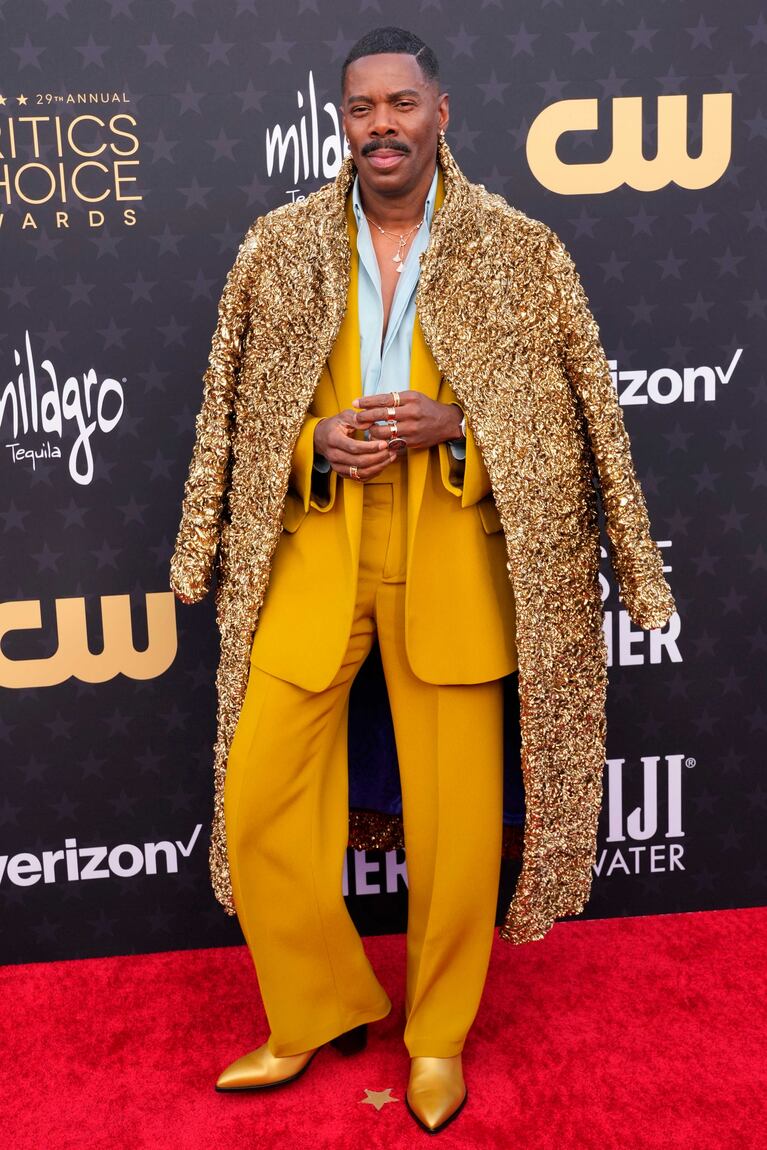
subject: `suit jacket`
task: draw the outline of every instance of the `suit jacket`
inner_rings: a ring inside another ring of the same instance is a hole
[[[445,200],[434,220],[419,279],[417,309],[425,344],[465,412],[489,477],[506,547],[506,567],[514,594],[525,818],[521,873],[499,935],[517,943],[542,938],[558,917],[579,913],[590,893],[605,757],[607,660],[599,579],[600,549],[597,491],[601,494],[611,558],[624,605],[637,627],[663,627],[675,609],[663,572],[599,332],[571,256],[553,230],[466,179],[443,140],[437,157],[444,177]],[[220,302],[171,569],[171,586],[184,603],[201,599],[217,571],[216,607],[221,637],[210,866],[215,894],[230,915],[235,913],[228,867],[223,796],[227,757],[247,685],[251,648],[280,536],[296,444],[340,329],[348,299],[352,263],[345,207],[356,169],[348,156],[335,179],[299,203],[282,206],[255,221],[243,241]],[[401,844],[402,825],[394,817],[385,821],[392,835],[351,832],[350,844],[359,847]]]
[[[447,445],[408,451],[408,528],[406,582],[406,647],[411,668],[419,678],[432,683],[477,683],[499,678],[517,669],[513,593],[506,568],[506,549],[488,475],[467,423],[466,467],[452,467]],[[349,407],[362,391],[357,290],[356,227],[349,203],[347,217],[352,263],[346,313],[295,446],[283,519],[284,532],[274,556],[268,592],[269,603],[255,634],[250,662],[268,672],[314,692],[326,688],[337,672],[347,647],[356,593],[364,484],[343,480],[343,498],[338,498],[339,475],[331,470],[327,500],[312,490],[313,435],[318,420]],[[410,386],[441,402],[455,402],[455,394],[441,376],[427,347],[416,315],[412,345]]]

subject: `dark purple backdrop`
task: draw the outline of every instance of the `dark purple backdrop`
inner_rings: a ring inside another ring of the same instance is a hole
[[[662,633],[635,632],[621,608],[607,560],[604,587],[611,666],[605,800],[590,917],[754,905],[764,902],[763,822],[765,490],[764,268],[767,23],[756,2],[633,5],[493,2],[468,7],[454,0],[350,4],[112,0],[90,4],[31,0],[4,4],[0,13],[0,247],[2,266],[0,497],[2,652],[0,864],[4,960],[20,961],[239,942],[239,928],[213,901],[206,876],[217,642],[211,605],[177,609],[168,593],[167,572],[218,298],[238,245],[253,217],[315,188],[336,169],[340,139],[333,116],[341,61],[355,38],[384,19],[412,27],[435,46],[452,99],[448,139],[466,173],[557,230],[574,256],[613,366],[636,461],[680,613]],[[400,929],[405,909],[400,857],[349,859],[350,905],[364,931]],[[372,743],[365,740],[366,710],[381,683],[374,657],[355,684],[350,749],[376,782],[395,767],[388,715],[377,716]],[[683,149],[658,131],[685,96],[689,152],[705,161],[685,166]],[[512,773],[506,815],[521,820],[519,778]],[[641,139],[626,126],[632,100],[641,100]],[[598,129],[569,131],[586,118],[597,110]]]

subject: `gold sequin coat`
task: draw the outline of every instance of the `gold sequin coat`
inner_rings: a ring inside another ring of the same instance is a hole
[[[664,575],[598,329],[571,257],[553,230],[466,179],[443,140],[437,157],[444,173],[445,195],[422,260],[416,306],[426,343],[466,413],[490,478],[507,545],[507,564],[517,608],[522,773],[526,806],[521,873],[499,934],[516,943],[543,938],[557,917],[580,913],[590,893],[605,754],[606,649],[598,572],[600,554],[595,479],[601,491],[611,556],[623,603],[637,627],[662,627],[675,609]],[[215,895],[229,914],[235,914],[227,861],[223,799],[227,757],[247,685],[250,649],[278,541],[294,446],[346,308],[351,264],[344,205],[356,172],[349,156],[335,179],[301,202],[285,205],[253,221],[241,245],[221,298],[171,571],[171,587],[184,603],[203,598],[216,571],[216,614],[221,636],[210,869]],[[352,823],[350,846],[394,846],[402,830],[384,816],[377,823]]]

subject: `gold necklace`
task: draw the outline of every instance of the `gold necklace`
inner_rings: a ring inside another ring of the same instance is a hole
[[[393,261],[397,266],[397,273],[402,274],[403,266],[402,254],[406,245],[410,238],[422,225],[425,219],[425,211],[422,219],[407,232],[403,235],[386,231],[382,226],[372,219],[365,213],[365,218],[377,228],[382,234],[394,239],[398,240],[398,247],[397,251],[393,257]]]

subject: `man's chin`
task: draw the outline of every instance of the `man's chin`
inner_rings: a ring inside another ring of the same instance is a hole
[[[407,192],[413,183],[413,173],[410,163],[399,164],[389,169],[376,168],[369,164],[365,164],[359,171],[361,184],[368,187],[375,192],[390,195],[395,195]]]

